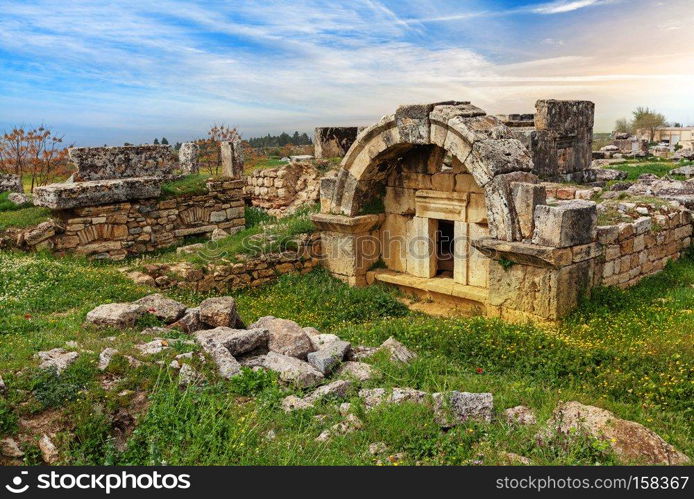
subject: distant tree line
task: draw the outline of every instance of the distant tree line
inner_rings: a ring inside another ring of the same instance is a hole
[[[299,146],[312,144],[311,138],[305,133],[300,134],[297,130],[291,135],[285,132],[284,132],[279,135],[275,136],[268,134],[263,137],[257,137],[249,139],[248,142],[252,147],[260,148],[267,147],[282,147],[288,145],[292,145]]]

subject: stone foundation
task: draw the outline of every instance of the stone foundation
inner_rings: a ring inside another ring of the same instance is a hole
[[[283,274],[300,273],[305,274],[319,265],[320,247],[321,243],[319,234],[310,234],[302,237],[298,244],[298,250],[269,254],[254,258],[236,255],[237,262],[217,261],[201,266],[185,262],[174,264],[148,264],[140,271],[130,272],[129,276],[138,282],[145,283],[164,289],[173,287],[193,290],[197,292],[227,292],[231,290],[258,286],[271,282]]]
[[[47,249],[58,255],[74,253],[96,258],[119,260],[127,256],[145,253],[179,244],[188,236],[209,236],[217,229],[232,234],[244,228],[243,181],[219,179],[207,183],[208,193],[194,196],[181,196],[169,199],[153,198],[140,199],[123,202],[52,211],[52,221],[21,232],[16,236],[16,246],[27,249]],[[85,183],[71,185],[84,185],[90,182]]]

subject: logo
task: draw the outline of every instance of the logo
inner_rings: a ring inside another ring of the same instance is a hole
[[[23,480],[22,476],[15,476],[12,480],[12,485],[7,485],[5,486],[8,491],[16,494],[20,494],[26,492],[29,488],[28,484],[22,486]],[[21,475],[28,475],[28,471],[21,471]]]

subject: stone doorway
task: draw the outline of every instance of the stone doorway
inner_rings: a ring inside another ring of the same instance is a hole
[[[436,263],[436,271],[435,275],[438,277],[445,277],[452,278],[454,274],[454,241],[455,237],[454,230],[454,222],[449,220],[437,220],[437,226],[435,234],[436,256],[435,265]]]

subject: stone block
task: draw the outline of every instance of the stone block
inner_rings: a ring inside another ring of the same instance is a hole
[[[180,168],[184,174],[197,174],[199,171],[199,145],[193,142],[186,142],[181,144],[179,151],[179,162]]]
[[[532,240],[533,244],[556,247],[565,247],[586,244],[594,241],[596,236],[596,222],[597,218],[596,203],[588,201],[575,200],[561,203],[555,206],[543,205],[536,206],[535,217],[535,226]]]
[[[164,177],[171,174],[176,162],[170,147],[166,145],[143,145],[139,146],[93,147],[74,147],[68,149],[69,158],[77,168],[77,172],[73,175],[76,182],[145,177]]]
[[[156,198],[161,194],[161,179],[153,177],[143,177],[141,178],[129,178],[114,180],[105,180],[58,184],[51,184],[46,186],[38,187],[34,190],[34,204],[57,210],[63,210],[81,207],[110,204],[137,199]]]
[[[534,231],[534,215],[536,206],[546,204],[546,191],[544,186],[538,184],[519,182],[513,182],[511,185],[513,201],[517,217],[519,222],[522,240],[531,239]]]
[[[405,215],[414,215],[415,211],[415,190],[413,189],[387,186],[386,189],[384,201],[385,212],[389,213]]]
[[[314,146],[314,155],[316,159],[328,158],[343,157],[347,152],[356,139],[359,129],[358,127],[315,127],[313,140]]]

